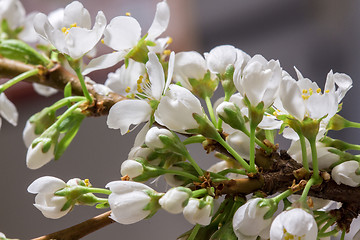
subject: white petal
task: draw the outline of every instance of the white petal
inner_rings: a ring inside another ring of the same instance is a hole
[[[168,67],[168,72],[166,81],[165,86],[163,90],[163,94],[165,94],[172,80],[174,70],[175,62],[175,53],[173,52],[172,51],[169,58]]]
[[[146,185],[142,183],[129,181],[113,181],[109,183],[104,187],[111,189],[110,190],[115,193],[120,194],[136,191],[148,190],[152,190],[152,188],[151,188]]]
[[[209,70],[213,73],[218,74],[224,74],[227,67],[234,64],[237,58],[237,53],[235,47],[234,47],[230,45],[223,45],[213,48],[206,56],[206,60]]]
[[[33,83],[33,87],[36,92],[40,95],[47,97],[51,96],[57,93],[59,91],[56,89],[51,87],[45,86],[41,84],[35,83]]]
[[[1,93],[0,96],[0,113],[2,117],[3,117],[10,123],[14,126],[18,125],[17,124],[18,118],[18,113],[16,108],[14,104],[9,100],[8,99],[4,93]]]
[[[35,132],[35,124],[30,123],[29,120],[26,123],[25,127],[23,131],[23,140],[25,144],[25,145],[28,149],[35,138],[36,139],[39,135],[36,135]]]
[[[27,191],[34,194],[39,193],[53,193],[58,190],[64,188],[66,185],[64,181],[58,178],[50,176],[44,176],[37,179],[29,185]]]
[[[54,157],[54,151],[55,147],[54,144],[52,144],[49,150],[45,153],[42,152],[43,144],[44,143],[40,142],[33,148],[32,146],[28,148],[26,159],[26,163],[28,168],[33,169],[37,169],[41,167],[51,161]]]
[[[145,140],[145,137],[147,133],[150,128],[150,122],[147,122],[139,132],[136,137],[135,139],[133,148],[138,147],[139,147],[144,144]],[[130,153],[129,154],[130,156]]]
[[[137,43],[140,39],[141,33],[141,28],[137,20],[131,17],[125,16],[119,16],[114,18],[113,18],[109,24],[106,28],[104,34],[104,43],[110,47],[118,51],[130,49],[137,45]]]
[[[165,31],[169,23],[170,17],[170,10],[168,5],[166,1],[162,1],[157,4],[157,7],[154,19],[148,31],[148,35],[147,39],[153,41]]]
[[[39,40],[39,36],[38,35],[35,31],[33,24],[34,18],[37,13],[38,12],[31,12],[31,13],[27,15],[24,23],[23,30],[19,33],[18,37],[22,40],[26,42],[35,42]]]
[[[146,68],[149,76],[149,79],[151,83],[151,94],[154,99],[159,100],[160,100],[161,97],[164,89],[165,83],[165,78],[162,65],[161,64],[156,54],[152,52],[148,53],[149,60],[146,64]]]
[[[113,105],[109,112],[107,120],[107,124],[109,128],[117,129],[121,129],[121,134],[124,134],[128,132],[130,125],[137,125],[141,123],[149,120],[151,115],[152,109],[149,104],[145,101],[141,100],[123,100]]]
[[[280,97],[282,104],[282,105],[288,113],[297,119],[301,121],[304,119],[306,110],[304,103],[304,100],[302,99],[302,95],[301,91],[296,82],[294,79],[284,79],[281,85],[281,92]]]
[[[74,1],[65,7],[64,14],[64,23],[65,27],[69,27],[71,25],[76,23],[79,27],[90,29],[91,25],[91,20],[90,15],[87,9],[85,9],[81,3],[77,1]]]
[[[125,52],[114,52],[112,53],[103,55],[97,58],[91,60],[87,66],[85,68],[82,73],[84,75],[86,75],[94,71],[111,67],[123,60],[126,54]]]
[[[86,29],[87,28],[75,27],[71,28],[65,38],[68,50],[68,53],[72,58],[77,59],[81,57],[94,48],[94,46],[98,43],[102,36],[106,25],[106,20],[105,16],[103,12],[99,11],[96,17],[96,21],[92,30]]]

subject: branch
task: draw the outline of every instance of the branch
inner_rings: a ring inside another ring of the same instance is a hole
[[[67,83],[71,83],[73,94],[76,95],[82,96],[83,94],[81,87],[80,82],[77,77],[69,72],[64,68],[57,63],[53,68],[48,70],[41,66],[36,66],[30,65],[17,61],[11,60],[4,58],[0,57],[0,77],[7,78],[12,78],[20,74],[38,67],[42,70],[40,75],[37,75],[29,78],[25,81],[39,83],[43,85],[49,86],[55,88],[59,90],[63,90]],[[125,99],[125,97],[112,92],[105,96],[100,94],[95,91],[92,84],[86,83],[89,92],[94,99],[94,104],[90,106],[85,110],[87,115],[92,116],[96,116],[107,115],[111,107],[117,102]]]
[[[53,233],[40,237],[32,239],[33,240],[55,240],[53,239],[60,240],[74,240],[79,239],[106,226],[114,222],[115,221],[110,218],[109,217],[112,211],[109,211],[102,214],[81,223],[66,229]]]

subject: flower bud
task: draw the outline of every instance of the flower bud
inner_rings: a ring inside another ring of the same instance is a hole
[[[38,135],[35,133],[36,125],[32,123],[28,120],[26,123],[25,127],[23,131],[23,140],[25,144],[26,147],[29,148],[31,144],[39,135]]]
[[[241,131],[237,131],[231,134],[226,138],[226,142],[242,157],[246,159],[249,159],[250,157],[250,150],[249,152],[250,146],[250,140],[248,136],[242,132]]]
[[[170,138],[173,138],[173,135],[169,130],[156,127],[152,127],[147,133],[145,137],[145,144],[150,148],[154,150],[157,149],[161,149],[165,147],[164,143],[163,143],[159,137],[160,136],[166,136]]]
[[[334,167],[331,173],[333,180],[338,184],[344,184],[352,187],[356,187],[360,186],[360,175],[357,175],[356,172],[357,171],[359,167],[359,163],[356,161],[346,161]]]
[[[202,199],[190,198],[190,199],[186,207],[184,208],[183,213],[186,220],[193,224],[209,225],[211,221],[212,205],[212,203],[206,202]]]
[[[159,203],[163,209],[173,214],[177,214],[182,212],[184,208],[187,204],[192,194],[192,192],[190,189],[182,187],[177,187],[171,189],[165,193],[165,195],[160,198]]]
[[[121,166],[121,175],[123,176],[127,175],[132,179],[140,175],[144,172],[143,165],[137,161],[128,159],[123,162]]]
[[[243,117],[240,109],[235,103],[229,102],[222,102],[216,109],[216,111],[218,115],[225,123],[229,124],[232,128],[244,131],[246,130],[245,123],[245,121]]]
[[[28,149],[26,159],[26,163],[28,168],[33,169],[37,169],[41,167],[52,160],[54,157],[55,144],[51,144],[50,148],[45,152],[44,151],[44,142],[40,141],[41,142],[37,143],[35,147],[31,146]]]

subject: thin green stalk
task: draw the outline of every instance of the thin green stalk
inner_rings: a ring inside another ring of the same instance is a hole
[[[305,186],[305,187],[299,200],[301,202],[305,204],[306,202],[306,201],[309,191],[313,185],[317,182],[317,179],[313,176],[312,176]]]
[[[81,69],[79,67],[75,67],[74,70],[76,73],[80,82],[82,89],[84,95],[89,102],[90,105],[93,101],[92,97],[91,97],[85,84],[84,78],[81,72]]]
[[[108,189],[96,188],[89,187],[88,189],[87,187],[87,191],[90,193],[94,193],[103,194],[110,195],[112,192],[109,190]]]
[[[245,170],[241,169],[225,169],[225,170],[218,172],[218,174],[223,175],[225,175],[229,173],[241,174],[242,175],[247,175]]]
[[[263,149],[268,153],[270,153],[274,151],[269,147],[267,146],[260,140],[255,136],[255,143]],[[246,127],[244,130],[240,130],[244,133],[250,138],[250,132],[246,130]]]
[[[336,222],[336,219],[334,218],[330,218],[328,222],[320,229],[319,233],[323,233],[331,226]]]
[[[233,157],[238,161],[245,170],[249,172],[250,168],[250,167],[246,161],[230,146],[227,142],[220,137],[219,139],[216,139]]]
[[[197,198],[201,196],[203,196],[208,193],[208,190],[204,188],[202,189],[196,190],[192,192],[192,198]]]
[[[189,173],[184,171],[180,171],[171,169],[165,169],[164,172],[166,173],[173,174],[185,177],[198,182],[199,180],[199,178]]]
[[[340,240],[345,240],[345,237],[346,231],[342,231],[341,237]]]
[[[318,233],[318,238],[324,238],[328,237],[333,236],[338,233],[338,230],[334,229],[332,231],[324,233]]]
[[[209,112],[210,118],[212,122],[215,127],[217,126],[217,124],[213,108],[211,101],[209,96],[206,96],[205,99],[206,104]]]
[[[39,69],[37,68],[30,70],[23,73],[11,79],[5,83],[1,85],[0,86],[0,93],[4,92],[5,90],[21,81],[26,79],[30,77],[38,74],[39,73]]]
[[[250,170],[248,171],[253,172],[257,172],[255,165],[255,134],[256,128],[255,126],[251,126],[250,129]]]
[[[313,177],[318,181],[320,180],[318,164],[317,153],[316,143],[316,139],[314,138],[309,140],[311,148],[312,158],[312,162],[313,174],[312,178]]]
[[[280,201],[284,199],[285,198],[289,197],[293,192],[291,189],[289,189],[276,196],[272,198],[276,203],[278,205]]]
[[[185,156],[186,154],[186,157],[190,162],[200,176],[204,175],[204,172],[203,171],[192,157],[189,153],[189,152],[186,151]]]
[[[346,125],[347,128],[360,128],[360,123],[354,122],[347,120]]]
[[[49,107],[47,107],[47,109],[52,110],[56,110],[68,105],[69,103],[73,102],[77,102],[86,100],[86,98],[82,96],[72,96],[70,97],[64,98],[58,101]]]
[[[305,139],[305,138],[301,133],[299,134],[298,135],[300,139],[301,148],[302,154],[302,163],[304,168],[309,172],[310,172],[309,166],[308,164],[307,153],[307,149]]]
[[[60,118],[56,121],[56,123],[51,126],[58,127],[61,123],[61,122],[67,118],[67,117],[71,115],[73,111],[77,109],[79,106],[80,105],[86,102],[85,100],[83,101],[78,102],[73,105],[62,114]]]
[[[188,240],[195,240],[195,238],[201,226],[200,224],[196,224],[192,231],[190,235],[187,239]]]
[[[265,130],[265,136],[267,140],[269,140],[273,145],[274,143],[274,134],[273,130]]]
[[[108,203],[108,199],[106,198],[102,198],[96,197],[97,202],[100,203]]]

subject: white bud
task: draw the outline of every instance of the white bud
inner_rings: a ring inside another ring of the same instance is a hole
[[[338,184],[344,184],[352,187],[356,187],[360,186],[360,175],[356,175],[356,171],[359,167],[359,163],[356,161],[346,161],[334,167],[331,173],[333,180]]]
[[[190,189],[184,190],[182,190],[187,188],[173,188],[171,189],[165,193],[165,195],[160,198],[159,203],[163,209],[173,214],[177,214],[182,212],[189,199],[191,196],[191,191]]]
[[[123,162],[121,166],[121,175],[123,176],[127,175],[132,179],[142,174],[144,170],[142,164],[134,160],[132,160],[128,159]]]
[[[49,150],[45,153],[42,151],[43,146],[43,142],[39,142],[35,147],[31,146],[28,149],[26,159],[26,163],[28,168],[33,169],[37,169],[41,167],[52,160],[54,157],[54,152],[55,146],[56,145],[52,144]]]
[[[199,208],[200,202],[202,200],[194,198],[190,198],[190,199],[186,207],[184,208],[183,213],[186,220],[193,224],[209,225],[211,221],[211,212],[212,208],[211,205],[207,204],[202,208],[201,209]]]
[[[222,102],[216,109],[216,113],[220,116],[222,116],[224,118],[228,118],[228,117],[225,111],[223,110],[226,108],[227,108],[235,112],[237,111],[235,104],[231,102]]]
[[[217,74],[224,74],[227,67],[234,64],[237,58],[237,53],[236,48],[230,45],[222,45],[216,47],[212,49],[209,53],[205,54],[205,58],[209,69],[212,73]]]
[[[53,219],[57,219],[67,214],[71,209],[71,207],[64,211],[61,211],[64,205],[67,201],[66,197],[53,195],[55,192],[61,189],[66,187],[66,183],[60,179],[53,177],[49,176],[45,176],[35,180],[28,188],[27,191],[34,194],[37,194],[35,198],[35,202],[34,206],[40,210],[45,217]]]
[[[36,135],[35,132],[35,124],[32,123],[31,124],[29,120],[26,123],[25,127],[23,131],[23,140],[25,144],[25,145],[28,149],[35,138],[36,139],[39,135]]]
[[[248,136],[242,132],[240,131],[235,131],[226,138],[226,142],[242,157],[246,159],[249,159],[250,157],[250,150],[249,152],[250,146],[250,140]]]
[[[171,138],[173,138],[173,137],[172,133],[169,130],[161,128],[156,127],[152,127],[147,133],[145,137],[145,144],[150,148],[154,150],[164,148],[164,144],[162,142],[159,138],[159,136],[167,136]]]

